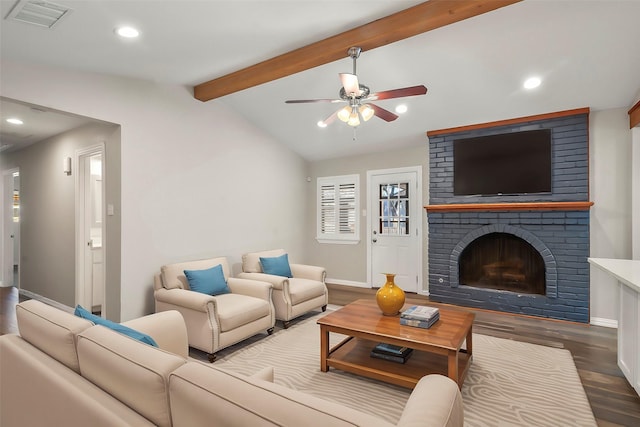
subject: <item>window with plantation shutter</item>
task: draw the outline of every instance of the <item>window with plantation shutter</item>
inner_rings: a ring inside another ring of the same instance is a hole
[[[359,223],[357,214],[359,210],[359,175],[344,175],[346,176],[322,177],[317,179],[318,212],[317,219],[317,241],[324,243],[357,243],[359,239]]]

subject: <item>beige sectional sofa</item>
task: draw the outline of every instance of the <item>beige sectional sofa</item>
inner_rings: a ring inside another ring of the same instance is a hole
[[[17,306],[19,334],[0,336],[0,425],[5,427],[44,426],[168,426],[187,427],[210,426],[391,426],[387,422],[376,417],[272,383],[274,370],[265,369],[251,377],[246,377],[189,358],[186,327],[180,313],[172,311],[153,314],[124,324],[149,335],[159,344],[156,348],[37,301],[26,301]],[[430,375],[422,379],[412,393],[398,426],[463,426],[463,415],[461,396],[455,383],[444,376]]]

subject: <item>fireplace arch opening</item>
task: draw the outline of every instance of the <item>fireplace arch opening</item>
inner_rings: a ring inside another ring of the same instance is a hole
[[[513,234],[500,232],[495,232],[482,235],[467,245],[460,255],[458,262],[459,272],[459,284],[463,285],[522,293],[546,295],[545,273],[545,263],[541,254],[527,241]]]

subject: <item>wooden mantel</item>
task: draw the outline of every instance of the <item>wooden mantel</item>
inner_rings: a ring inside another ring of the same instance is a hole
[[[482,211],[509,211],[532,210],[561,210],[565,211],[576,210],[588,210],[594,203],[590,201],[577,201],[575,202],[533,202],[511,203],[480,203],[458,204],[450,204],[428,205],[424,207],[427,212],[459,212]]]

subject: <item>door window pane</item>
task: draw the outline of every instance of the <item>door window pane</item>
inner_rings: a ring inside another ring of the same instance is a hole
[[[379,228],[378,233],[386,235],[409,235],[409,184],[405,182],[403,183],[380,184],[379,189]]]

